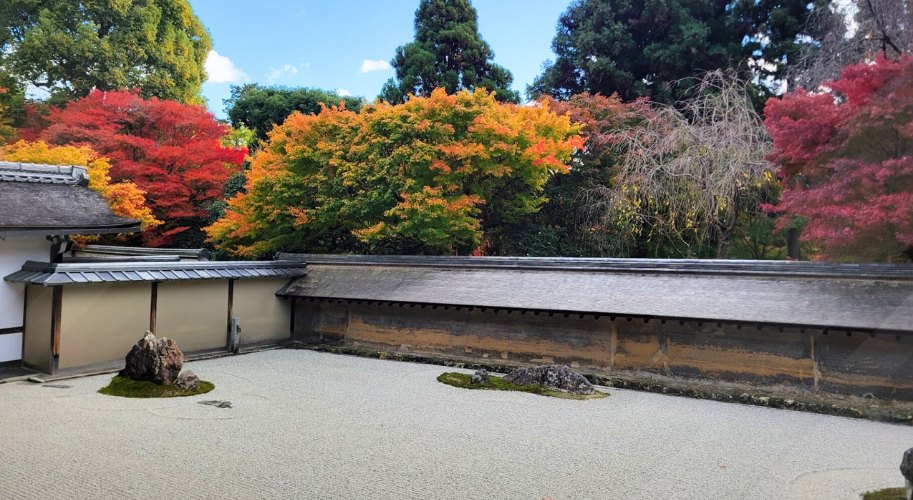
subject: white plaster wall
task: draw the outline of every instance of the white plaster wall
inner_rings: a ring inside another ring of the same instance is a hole
[[[27,260],[49,261],[50,243],[44,236],[15,236],[9,235],[4,238],[0,238],[0,329],[23,327],[24,299],[24,285],[5,282],[2,278],[20,269]],[[6,334],[0,336],[0,362],[18,360],[21,355],[22,334]]]

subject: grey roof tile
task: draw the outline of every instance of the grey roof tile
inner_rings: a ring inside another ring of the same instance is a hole
[[[306,265],[301,262],[247,261],[214,262],[204,261],[180,261],[171,260],[159,262],[139,261],[119,261],[102,259],[98,261],[53,263],[27,262],[22,269],[5,277],[5,281],[38,284],[48,284],[61,285],[76,283],[101,282],[157,281],[209,279],[234,279],[278,276],[299,277],[306,274]]]
[[[553,261],[528,259],[508,265],[479,259],[472,265],[435,265],[435,259],[414,258],[387,261],[371,258],[340,260],[327,256],[326,260],[308,258],[308,273],[280,291],[279,295],[333,299],[364,300],[504,308],[702,320],[913,332],[913,265],[832,265],[792,271],[782,264],[740,262],[725,271],[719,261],[708,261],[703,272],[701,261],[656,261],[640,263],[641,269],[630,269],[610,260],[582,262],[564,258],[559,266]]]
[[[87,177],[84,168],[68,166],[62,167],[54,166],[0,162],[0,232],[24,232],[44,234],[98,234],[137,231],[139,227],[139,221],[114,215],[101,195],[85,186]]]

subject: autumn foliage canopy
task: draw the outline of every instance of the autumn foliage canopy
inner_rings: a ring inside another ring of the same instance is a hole
[[[154,216],[164,222],[156,230],[144,232],[144,242],[149,246],[178,245],[184,246],[203,243],[200,229],[209,222],[209,206],[222,198],[223,188],[230,175],[240,169],[247,149],[226,147],[219,141],[228,131],[227,126],[218,123],[205,107],[152,98],[146,100],[131,91],[93,92],[86,97],[70,102],[63,108],[51,108],[44,130],[27,130],[24,135],[32,134],[51,144],[88,146],[111,163],[110,176],[113,182],[131,181],[143,191]]]
[[[544,201],[543,186],[555,174],[568,173],[572,152],[583,143],[569,117],[557,115],[544,105],[526,106],[498,103],[493,94],[482,90],[452,94],[439,88],[428,97],[413,97],[403,104],[375,103],[357,113],[339,108],[327,108],[317,115],[294,114],[270,133],[268,144],[253,157],[245,193],[230,200],[226,215],[206,230],[216,245],[244,257],[262,256],[281,250],[306,248],[318,251],[347,249],[379,252],[468,253],[482,244],[491,225],[512,221],[536,212]]]
[[[913,259],[913,83],[913,56],[905,56],[895,61],[880,58],[872,64],[862,63],[846,67],[838,80],[826,84],[827,91],[815,93],[799,90],[768,102],[765,121],[773,140],[774,150],[769,159],[778,166],[784,189],[779,204],[769,209],[808,220],[803,236],[820,246],[825,257],[846,259],[875,260]],[[789,223],[789,217],[780,220]]]

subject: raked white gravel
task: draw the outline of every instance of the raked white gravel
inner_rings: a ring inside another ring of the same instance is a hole
[[[142,400],[108,397],[95,392],[110,376],[95,376],[46,384],[16,383],[0,384],[0,499],[172,498],[493,499],[858,499],[861,491],[903,484],[898,467],[903,450],[913,446],[913,428],[852,419],[612,389],[609,398],[579,402],[517,393],[470,391],[442,385],[434,378],[450,368],[295,350],[278,350],[189,363],[198,375],[217,384],[212,393],[189,398]],[[233,408],[218,408],[198,403],[207,400],[229,400]]]

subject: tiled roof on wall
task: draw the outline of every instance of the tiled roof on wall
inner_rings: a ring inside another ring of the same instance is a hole
[[[6,281],[48,286],[64,285],[80,283],[166,281],[213,279],[238,279],[280,277],[300,277],[306,274],[305,263],[292,261],[234,261],[218,262],[202,261],[126,262],[107,261],[68,263],[48,263],[29,261],[20,270],[5,277]]]
[[[638,260],[630,259],[563,259],[541,258],[312,256],[296,256],[308,264],[308,275],[292,282],[278,294],[298,297],[461,306],[725,322],[913,332],[913,265],[791,263],[787,262]],[[291,254],[279,254],[286,259],[297,257]]]

